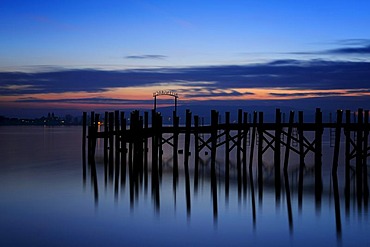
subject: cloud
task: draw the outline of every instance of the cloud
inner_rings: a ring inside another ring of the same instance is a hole
[[[284,97],[308,97],[306,96],[314,97],[331,96],[341,95],[345,95],[347,93],[345,92],[304,92],[300,93],[268,93],[273,96]]]
[[[365,55],[370,54],[370,40],[368,39],[347,39],[343,40],[339,40],[333,43],[342,47],[338,48],[332,49],[327,50],[310,52],[292,52],[288,54],[299,55],[326,55],[330,54],[335,55]]]
[[[351,47],[335,49],[326,51],[327,53],[332,54],[370,54],[370,45],[366,45],[368,46],[355,47]]]
[[[193,89],[187,90],[189,89],[180,90],[181,94],[187,98],[208,98],[213,97],[211,98],[219,97],[223,97],[223,98],[227,97],[240,96],[250,94],[254,94],[249,92],[245,93],[242,93],[235,90],[227,90],[209,89],[199,89],[195,88],[197,89]]]
[[[83,104],[97,104],[106,105],[104,104],[111,105],[121,105],[130,104],[128,105],[137,104],[152,104],[152,100],[140,100],[122,99],[110,98],[100,97],[82,98],[52,99],[44,99],[33,97],[25,97],[17,100],[17,102],[32,103],[62,103]]]
[[[370,39],[342,39],[344,40],[339,40],[334,43],[340,45],[345,46],[363,46],[370,45]]]
[[[161,60],[167,58],[167,56],[163,55],[158,55],[149,54],[145,55],[137,55],[125,56],[126,59],[144,59]]]

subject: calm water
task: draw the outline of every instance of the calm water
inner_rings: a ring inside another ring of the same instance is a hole
[[[280,199],[276,199],[275,190],[266,184],[262,194],[256,186],[252,187],[249,178],[246,190],[238,191],[238,184],[232,178],[228,194],[225,188],[225,184],[219,176],[216,194],[212,193],[211,181],[206,172],[201,173],[198,186],[194,186],[194,179],[191,174],[189,186],[186,185],[182,170],[178,182],[174,189],[171,169],[166,166],[158,190],[154,196],[150,176],[147,186],[143,185],[133,192],[128,181],[115,193],[113,184],[104,178],[103,154],[98,150],[96,161],[97,188],[90,177],[91,169],[87,172],[87,178],[84,183],[82,174],[81,127],[26,127],[0,127],[0,246],[248,246],[370,246],[370,225],[368,212],[369,206],[363,202],[359,205],[353,195],[346,203],[344,199],[342,181],[339,181],[339,200],[336,201],[331,178],[324,173],[324,190],[321,203],[316,202],[310,183],[312,176],[306,173],[302,204],[298,200],[296,175],[290,174],[288,188],[284,183]],[[171,164],[169,153],[165,150],[164,160]],[[331,157],[323,157],[324,164],[330,163]],[[343,172],[341,167],[338,175],[340,180]],[[332,154],[326,146],[325,152]]]

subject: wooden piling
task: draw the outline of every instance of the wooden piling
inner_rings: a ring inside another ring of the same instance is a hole
[[[109,112],[109,168],[108,166],[109,174],[109,179],[112,180],[113,178],[113,171],[114,165],[113,161],[114,153],[114,114],[113,112]]]
[[[281,150],[281,113],[280,109],[276,109],[275,114],[275,135],[274,140],[275,138],[274,153],[274,159],[275,179],[275,186],[276,196],[279,197],[280,195],[281,182],[280,171],[280,162],[281,156],[280,158]]]
[[[194,185],[197,185],[198,180],[199,164],[199,116],[194,116]]]
[[[337,117],[335,131],[335,136],[334,153],[333,157],[332,174],[337,173],[338,164],[340,145],[341,132],[342,124],[342,119],[343,111],[341,110],[337,110]]]
[[[95,114],[95,117],[93,129],[93,142],[92,157],[94,157],[95,156],[97,140],[98,127],[99,119],[100,115],[99,114]]]
[[[243,117],[243,144],[242,146],[243,154],[242,158],[243,162],[243,184],[244,190],[246,193],[247,177],[247,133],[249,132],[248,119],[248,113],[246,112],[244,112]]]
[[[158,148],[158,165],[159,177],[162,178],[163,166],[163,135],[162,131],[163,123],[163,116],[159,115],[157,120],[158,122],[157,128]]]
[[[298,208],[300,212],[302,209],[303,189],[303,172],[305,165],[304,159],[305,155],[304,153],[304,149],[303,120],[303,111],[299,111],[298,114],[298,125],[299,145],[299,152],[300,160],[298,188]]]
[[[137,181],[139,172],[138,155],[138,143],[140,138],[139,135],[139,116],[137,111],[132,111],[130,114],[130,129],[134,134],[135,132],[135,137],[131,139],[132,145],[130,149],[131,149],[131,155],[132,163],[130,180],[134,181],[134,186],[136,186]]]
[[[350,176],[351,178],[350,169],[350,139],[351,141],[350,132],[350,128],[349,126],[351,122],[351,114],[350,110],[346,110],[346,125],[344,129],[345,137],[345,194],[346,198],[349,198],[350,190]],[[349,204],[346,203],[346,211],[349,207]],[[346,200],[346,202],[349,202],[349,200]]]
[[[364,187],[364,192],[365,202],[367,201],[369,194],[368,180],[367,171],[367,165],[368,147],[369,128],[369,110],[365,110],[364,120],[365,130],[364,128],[363,147],[363,161]]]
[[[173,136],[173,174],[174,176],[178,176],[178,147],[179,129],[179,118],[177,115],[176,111],[173,111],[173,129],[174,127]]]
[[[90,114],[90,123],[88,129],[88,163],[90,164],[91,159],[93,156],[93,149],[92,151],[93,145],[93,131],[92,131],[94,127],[95,112],[93,111],[91,111]],[[89,168],[90,170],[90,165]]]
[[[320,109],[321,108],[316,108],[315,119],[315,146],[314,150],[316,151],[314,152],[315,158],[315,188],[316,202],[321,202],[322,186],[322,136],[323,132],[322,121],[322,113]]]
[[[213,211],[214,221],[217,222],[218,216],[217,192],[217,185],[216,168],[215,166],[216,162],[217,134],[218,124],[219,114],[217,111],[213,110],[211,112],[211,190],[213,202]]]
[[[158,129],[157,131],[158,119],[157,113],[153,108],[152,113],[152,188],[156,183],[155,179],[156,181],[158,178],[158,144],[157,135]]]
[[[144,187],[146,191],[148,184],[148,149],[149,151],[148,144],[148,135],[146,134],[144,138]],[[149,128],[149,115],[147,111],[145,111],[144,114],[144,129],[147,131]]]
[[[253,116],[253,120],[251,142],[250,155],[249,166],[250,174],[252,171],[253,159],[254,151],[255,141],[256,133],[257,117],[257,113],[258,112],[254,111]]]
[[[294,111],[290,111],[289,119],[289,123],[287,133],[287,139],[285,148],[284,165],[284,172],[287,172],[288,169],[289,157],[291,146],[292,132],[294,120]]]
[[[115,116],[115,130],[114,128],[115,134],[115,192],[117,195],[118,191],[119,185],[120,165],[120,142],[119,129],[120,127],[119,122],[120,118],[119,111],[116,111],[114,112]]]
[[[237,150],[236,154],[237,156],[237,173],[238,185],[241,185],[241,147],[242,129],[242,109],[239,109],[238,112],[238,119],[237,136],[237,146],[236,144]]]
[[[216,163],[217,139],[218,118],[218,112],[214,110],[212,110],[211,113],[211,180],[214,181],[216,180],[216,166],[215,168]]]
[[[230,171],[230,153],[229,155],[230,149],[230,112],[225,112],[225,152],[225,179],[227,188],[228,190]]]
[[[303,126],[304,122],[303,115],[303,111],[299,111],[298,119],[299,123],[298,133],[299,137],[299,149],[300,163],[300,167],[304,168],[303,167],[305,166],[305,162],[304,160],[305,156],[304,147],[304,131]]]
[[[263,162],[262,158],[263,152],[263,130],[264,132],[263,125],[263,112],[259,112],[259,116],[258,135],[258,181],[259,189],[262,190],[263,182]]]
[[[84,185],[86,182],[87,173],[86,164],[86,138],[87,120],[87,112],[83,112],[82,125],[82,157],[83,161],[82,165],[83,175],[83,179]]]
[[[184,150],[185,148],[184,155],[184,164],[185,174],[188,174],[189,170],[189,166],[190,144],[190,139],[191,121],[191,115],[192,115],[189,109],[187,109],[186,112],[186,116],[185,135],[185,145]]]
[[[109,137],[108,132],[109,134],[108,127],[109,116],[108,112],[105,112],[104,119],[104,138],[103,136],[104,144],[104,178],[105,184],[107,184],[108,174],[108,163],[109,159],[108,152],[108,141]]]
[[[139,111],[137,111],[138,125],[138,138],[136,138],[137,140],[137,163],[139,170],[139,174],[140,184],[142,185],[144,174],[144,156],[143,158],[144,150],[144,136],[143,127],[144,121],[142,116],[139,116]]]
[[[123,112],[121,112],[120,119],[121,117],[121,122],[120,120],[121,126],[120,134],[121,148],[121,185],[125,185],[126,181],[126,168],[127,164],[126,162],[127,158],[126,143],[126,124],[125,113]]]
[[[357,117],[358,119],[357,123],[358,127],[357,129],[356,152],[356,182],[357,196],[359,201],[361,200],[363,191],[363,176],[362,172],[363,170],[362,166],[363,162],[363,149],[362,151],[363,145],[362,146],[363,138],[363,109],[359,108],[357,113]]]

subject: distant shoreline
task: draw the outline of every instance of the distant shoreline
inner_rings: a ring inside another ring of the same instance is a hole
[[[82,123],[81,117],[74,117],[70,115],[66,115],[65,117],[58,117],[53,115],[55,114],[48,114],[48,117],[34,118],[11,118],[3,116],[0,116],[0,126],[21,126],[19,125],[25,126],[29,125],[34,126],[64,126],[81,125]]]

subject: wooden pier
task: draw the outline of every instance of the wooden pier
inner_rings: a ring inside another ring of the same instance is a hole
[[[257,174],[258,192],[261,199],[264,184],[266,168],[263,162],[263,157],[269,149],[273,151],[273,180],[277,198],[280,198],[280,190],[290,168],[289,162],[292,152],[299,156],[299,175],[298,191],[303,191],[303,179],[307,154],[311,153],[314,158],[314,179],[316,200],[320,202],[323,186],[322,176],[323,166],[322,162],[323,138],[324,129],[329,131],[331,143],[333,147],[333,156],[331,170],[336,179],[341,146],[344,142],[345,178],[345,194],[349,195],[352,185],[359,202],[368,198],[369,192],[368,183],[367,160],[370,155],[369,138],[369,110],[358,109],[356,112],[337,110],[335,121],[323,122],[323,112],[318,108],[315,112],[314,121],[305,121],[303,112],[289,112],[289,119],[286,123],[280,109],[276,109],[274,122],[264,122],[264,112],[253,112],[249,114],[241,110],[237,111],[237,121],[230,123],[230,112],[226,112],[221,123],[219,111],[211,110],[210,124],[200,124],[200,116],[193,116],[191,110],[186,110],[185,119],[185,124],[181,125],[176,111],[173,112],[172,125],[164,125],[162,115],[153,109],[150,118],[148,111],[142,114],[138,111],[132,111],[128,117],[124,112],[104,112],[104,131],[99,131],[100,115],[92,112],[88,120],[87,112],[83,114],[83,153],[87,146],[89,163],[94,160],[97,141],[98,137],[104,140],[104,148],[105,180],[114,181],[114,186],[117,193],[120,184],[125,184],[127,170],[134,189],[144,181],[146,187],[148,183],[148,175],[151,174],[152,190],[155,199],[156,193],[156,187],[163,173],[163,145],[167,144],[172,147],[172,170],[174,178],[174,186],[176,186],[180,165],[178,161],[178,156],[183,154],[183,162],[182,167],[185,173],[186,184],[190,183],[189,172],[189,158],[193,158],[194,180],[194,186],[197,186],[200,158],[202,150],[206,156],[210,153],[210,175],[212,184],[216,184],[216,159],[219,147],[223,147],[224,155],[223,171],[225,184],[227,191],[231,175],[230,166],[230,152],[236,153],[236,177],[240,193],[247,185],[247,181],[254,170]],[[181,134],[184,141],[183,147],[179,147],[179,138]],[[212,193],[217,200],[217,185]],[[255,153],[257,154],[257,162],[253,162]],[[195,140],[191,150],[190,140]],[[149,144],[151,140],[151,154],[149,154]],[[148,155],[152,155],[149,163]],[[84,177],[87,169],[84,167]],[[354,179],[355,185],[350,184]],[[341,141],[343,135],[345,140]]]

